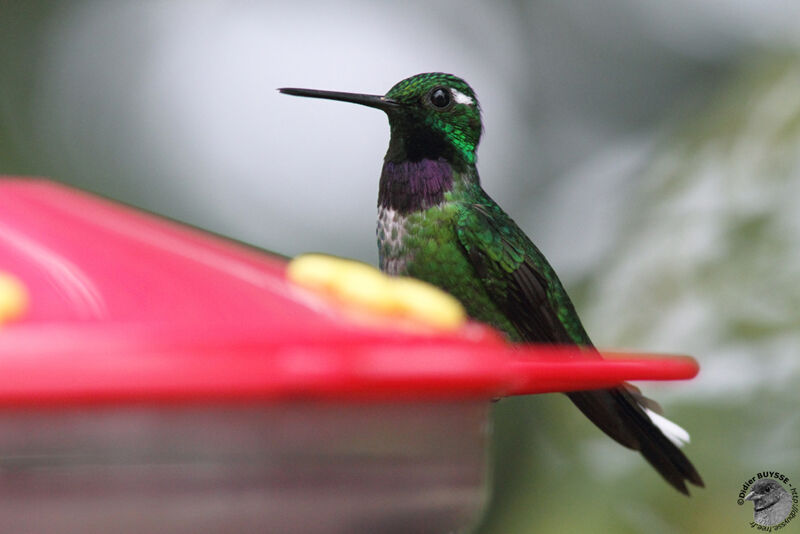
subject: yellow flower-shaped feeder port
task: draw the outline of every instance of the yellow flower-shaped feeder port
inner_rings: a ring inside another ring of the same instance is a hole
[[[6,272],[0,271],[0,325],[8,321],[16,319],[23,315],[28,307],[28,293],[23,283],[16,277]]]
[[[427,283],[409,277],[391,277],[364,263],[321,254],[306,254],[296,258],[289,263],[286,276],[295,284],[324,293],[343,303],[380,316],[399,317],[445,329],[456,329],[466,321],[466,314],[460,303],[451,295]]]

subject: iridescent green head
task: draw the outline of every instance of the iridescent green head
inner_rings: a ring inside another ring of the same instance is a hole
[[[471,87],[463,80],[453,75],[442,73],[423,73],[408,78],[398,83],[384,96],[366,95],[304,89],[284,88],[279,91],[288,94],[352,102],[381,109],[387,113],[391,128],[391,141],[386,156],[387,161],[396,162],[443,158],[459,169],[475,163],[475,152],[480,139],[482,128],[479,104]]]
[[[398,83],[385,96],[401,104],[400,109],[388,113],[391,127],[392,139],[386,158],[392,161],[407,159],[414,161],[425,158],[432,159],[443,157],[457,163],[474,164],[476,149],[480,139],[482,129],[479,104],[471,87],[462,79],[446,73],[426,73],[410,77]]]

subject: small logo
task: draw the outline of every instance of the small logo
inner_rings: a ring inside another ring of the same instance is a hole
[[[738,495],[737,504],[741,506],[750,500],[753,504],[753,521],[749,523],[752,528],[762,531],[770,532],[779,530],[786,526],[798,513],[798,488],[791,483],[789,477],[777,471],[764,471],[756,474],[743,483]]]

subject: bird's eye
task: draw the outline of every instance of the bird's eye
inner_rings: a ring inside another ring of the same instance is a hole
[[[452,97],[450,92],[444,88],[440,87],[433,90],[430,94],[429,99],[431,104],[435,107],[441,109],[445,108],[451,103]]]
[[[770,486],[766,486],[764,489],[765,493],[767,493],[771,492],[772,488]]]

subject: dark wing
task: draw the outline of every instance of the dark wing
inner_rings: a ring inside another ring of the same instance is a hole
[[[590,344],[589,339],[579,340],[571,337],[558,317],[548,295],[549,282],[543,270],[534,263],[534,257],[525,245],[535,248],[510,219],[498,221],[504,214],[498,207],[473,204],[465,207],[460,216],[457,225],[457,235],[469,259],[494,301],[499,304],[518,332],[509,334],[518,341],[576,344]]]
[[[465,205],[457,225],[457,234],[466,254],[493,300],[506,315],[517,332],[507,332],[514,341],[563,344],[577,344],[591,347],[591,342],[584,330],[569,298],[553,270],[544,257],[527,237],[495,203]],[[636,388],[622,386],[613,389],[576,392],[567,394],[573,403],[598,427],[623,446],[640,451],[647,461],[673,486],[684,494],[689,494],[684,480],[703,487],[702,479],[685,456],[653,422],[644,411],[642,406],[658,406],[640,394]]]

